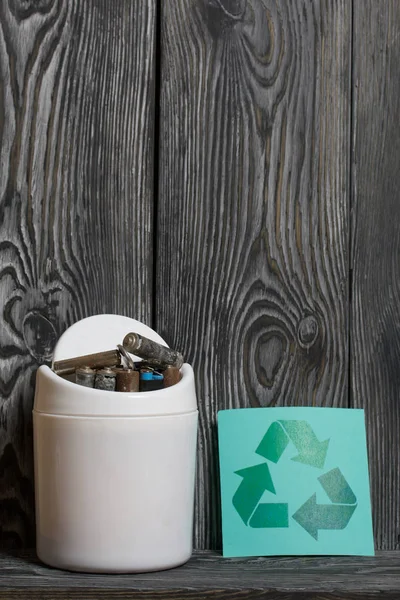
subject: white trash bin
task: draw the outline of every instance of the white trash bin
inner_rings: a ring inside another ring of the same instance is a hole
[[[66,569],[91,572],[143,572],[171,568],[186,562],[191,556],[197,428],[198,414],[193,371],[189,363],[182,366],[182,379],[178,384],[162,390],[147,392],[111,392],[83,387],[59,377],[46,365],[38,369],[33,413],[37,547],[38,558],[49,565]],[[87,351],[94,352],[114,347],[101,342]],[[123,332],[138,331],[135,320],[127,319],[131,323]],[[68,352],[61,356],[56,350],[54,359],[67,358]],[[141,333],[150,337],[149,329],[142,326]],[[153,331],[153,339],[161,340]]]

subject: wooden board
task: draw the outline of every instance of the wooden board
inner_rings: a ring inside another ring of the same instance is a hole
[[[31,551],[12,555],[0,555],[0,597],[4,600],[18,599],[61,600],[88,598],[110,598],[143,600],[159,598],[201,600],[208,598],[223,600],[245,599],[286,600],[366,600],[376,598],[380,600],[397,600],[400,586],[400,567],[397,552],[381,552],[374,558],[346,557],[282,557],[235,559],[225,559],[211,552],[197,552],[188,563],[179,568],[156,573],[115,575],[99,574],[93,575],[74,573],[47,568],[37,560]]]
[[[32,429],[31,418],[34,377],[37,365],[49,361],[55,340],[68,325],[87,315],[105,312],[127,314],[151,324],[152,246],[152,203],[155,0],[143,2],[94,0],[5,0],[0,2],[0,65],[2,85],[0,91],[0,340],[0,545],[13,546],[33,543]]]
[[[196,527],[196,545],[200,548],[220,547],[216,419],[217,409],[281,405],[348,406],[348,236],[350,131],[351,3],[346,0],[298,0],[204,1],[178,0],[162,4],[160,154],[157,256],[157,295],[156,328],[167,341],[182,351],[195,368],[200,416]]]
[[[354,0],[354,114],[353,185],[352,320],[351,337],[352,405],[366,408],[375,533],[377,546],[384,549],[399,548],[400,524],[399,500],[400,490],[400,281],[400,167],[400,131],[398,125],[400,118],[400,36],[400,3],[396,0],[369,1]]]

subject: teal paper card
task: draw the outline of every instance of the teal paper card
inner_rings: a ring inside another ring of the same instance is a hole
[[[374,555],[364,410],[353,409],[315,408],[289,407],[285,408],[258,408],[227,410],[218,412],[218,425],[222,514],[223,555],[229,557],[275,555]]]

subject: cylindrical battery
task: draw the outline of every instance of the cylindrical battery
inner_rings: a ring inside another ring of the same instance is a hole
[[[159,373],[155,373],[151,371],[140,371],[140,391],[143,392],[159,390],[163,388],[163,375]]]
[[[142,358],[152,365],[160,367],[173,366],[179,368],[183,365],[183,357],[180,353],[136,333],[128,333],[123,340],[123,347],[129,352]]]
[[[117,349],[103,352],[62,360],[54,362],[53,371],[59,375],[63,375],[75,372],[76,369],[87,366],[94,369],[104,367],[116,366],[121,364],[121,354]]]
[[[116,375],[114,371],[109,367],[105,367],[104,369],[97,371],[95,378],[95,383],[94,387],[97,389],[109,391],[115,391],[116,383]]]
[[[122,392],[139,392],[139,372],[131,369],[118,369],[116,372],[116,390]]]
[[[71,382],[76,383],[76,372],[74,371],[75,372],[63,375],[58,375],[62,378],[66,380]]]
[[[75,380],[76,384],[81,385],[87,387],[93,388],[94,386],[96,371],[86,366],[76,369],[76,378]]]
[[[181,374],[179,369],[175,367],[168,367],[163,371],[164,381],[164,387],[166,388],[176,384],[180,381],[181,377]]]

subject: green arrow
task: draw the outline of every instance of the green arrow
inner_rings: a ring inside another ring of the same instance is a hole
[[[295,446],[299,453],[296,457],[292,458],[292,460],[320,468],[324,466],[329,443],[329,439],[321,442],[319,441],[309,423],[305,421],[287,421],[283,420],[278,422],[280,423]]]
[[[316,503],[316,494],[313,494],[298,510],[292,517],[318,542],[318,529],[335,530],[341,530],[346,527],[358,504],[352,505],[341,505],[337,504],[327,505],[320,505]]]
[[[260,500],[264,492],[267,490],[275,494],[276,493],[267,463],[263,463],[234,472],[244,478],[243,479],[232,499],[233,504],[246,526],[253,512]]]
[[[333,503],[346,504],[356,504],[356,497],[338,467],[319,477],[318,479],[330,499]]]
[[[290,441],[288,436],[279,422],[276,421],[271,424],[256,450],[256,453],[273,462],[277,463]]]
[[[288,504],[282,503],[263,503],[258,505],[250,519],[249,525],[253,528],[285,528],[289,527],[288,518]]]

